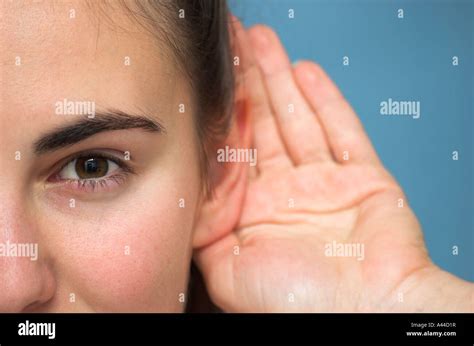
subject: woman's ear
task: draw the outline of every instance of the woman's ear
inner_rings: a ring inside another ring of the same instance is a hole
[[[209,178],[213,187],[213,194],[209,195],[206,200],[202,201],[195,225],[193,244],[193,248],[200,248],[208,245],[232,231],[238,224],[247,188],[249,172],[250,168],[255,169],[257,156],[255,150],[250,148],[251,142],[251,127],[246,100],[236,95],[231,129],[227,138],[216,146],[208,155],[209,161]]]

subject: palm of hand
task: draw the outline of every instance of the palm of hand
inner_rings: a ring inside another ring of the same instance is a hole
[[[215,282],[219,287],[216,301],[222,308],[232,311],[352,311],[382,308],[382,304],[396,304],[399,297],[394,289],[409,273],[427,264],[420,230],[415,217],[406,205],[401,206],[401,199],[405,201],[402,193],[386,173],[375,167],[341,166],[327,163],[308,165],[266,176],[261,176],[250,182],[239,227],[236,231],[206,250],[213,254]],[[354,250],[363,245],[363,253],[342,253],[342,257],[338,256],[337,247],[348,245]]]
[[[212,263],[207,270],[207,284],[212,298],[220,307],[228,311],[363,311],[389,308],[397,303],[397,286],[411,273],[425,266],[428,262],[418,221],[408,207],[402,191],[378,160],[355,115],[329,80],[314,64],[304,63],[293,69],[286,62],[286,56],[277,45],[271,53],[275,60],[273,66],[286,65],[288,70],[272,68],[272,61],[258,68],[247,50],[242,53],[247,62],[245,76],[250,79],[249,103],[254,112],[255,145],[259,153],[259,167],[249,180],[239,224],[233,232],[201,251],[199,255],[206,263]],[[299,85],[287,94],[303,114],[297,121],[289,122],[279,114],[279,100],[285,97],[281,89],[291,88],[291,73]],[[305,79],[309,72],[320,74],[319,86],[312,85]],[[243,29],[239,27],[239,44],[248,46]],[[337,121],[347,124],[347,136],[342,136]],[[249,35],[260,35],[269,29],[255,28]],[[303,131],[308,131],[312,136],[302,143]],[[262,100],[263,88],[269,92],[266,100]],[[276,81],[286,79],[286,83],[279,86]],[[347,253],[349,248],[360,252]],[[346,252],[336,252],[345,247]],[[283,124],[279,131],[276,124]],[[262,80],[265,75],[267,84]]]

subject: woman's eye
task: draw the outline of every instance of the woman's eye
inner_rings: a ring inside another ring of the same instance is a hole
[[[79,180],[98,179],[106,177],[112,173],[120,168],[116,163],[109,159],[101,157],[90,156],[88,157],[80,157],[73,160],[67,164],[62,169],[58,174],[59,178],[65,180]]]
[[[126,182],[130,174],[134,174],[134,171],[130,165],[115,155],[106,153],[86,152],[82,152],[71,158],[51,175],[47,180],[49,182],[67,189],[85,193],[112,191],[119,187]]]

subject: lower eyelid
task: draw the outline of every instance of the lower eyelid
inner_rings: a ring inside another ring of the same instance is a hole
[[[57,182],[58,186],[61,186],[65,188],[80,192],[92,193],[97,192],[105,192],[110,191],[124,184],[128,177],[128,172],[119,172],[119,173],[106,177],[98,179],[69,180],[60,180]]]

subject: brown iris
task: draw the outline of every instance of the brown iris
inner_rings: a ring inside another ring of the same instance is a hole
[[[75,165],[75,169],[77,174],[80,179],[95,179],[103,177],[107,174],[108,170],[108,160],[104,158],[96,157],[85,157],[83,158],[77,158]]]

